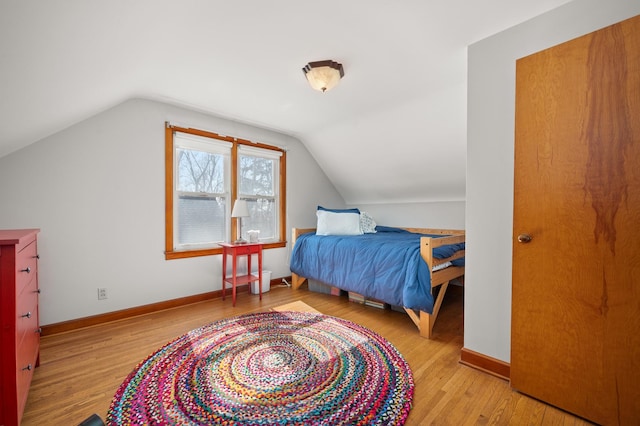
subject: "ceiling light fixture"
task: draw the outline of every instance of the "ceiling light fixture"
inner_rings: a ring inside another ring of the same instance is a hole
[[[310,62],[302,69],[309,83],[313,89],[324,92],[336,86],[340,80],[344,75],[343,65],[331,60],[325,60],[321,61]]]

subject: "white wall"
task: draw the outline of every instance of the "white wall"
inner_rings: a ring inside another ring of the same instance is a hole
[[[315,226],[315,207],[319,203],[343,206],[344,202],[307,150],[297,139],[278,133],[156,102],[133,99],[0,159],[0,228],[42,228],[39,238],[41,295],[40,312],[43,325],[221,289],[221,255],[166,261],[164,257],[164,122],[168,121],[280,146],[287,149],[288,207],[288,236],[291,226]],[[264,269],[273,270],[273,278],[289,276],[289,247],[264,251]],[[97,301],[97,287],[108,288],[108,300]]]
[[[465,223],[465,201],[442,201],[440,202],[427,202],[383,204],[361,204],[349,206],[350,207],[355,207],[370,214],[375,220],[378,225],[405,227],[436,228],[441,229],[464,229]]]
[[[464,347],[509,363],[510,355],[511,279],[514,143],[515,60],[636,15],[640,13],[640,0],[576,0],[522,24],[471,45],[468,50],[468,119],[466,213],[467,250],[465,288],[465,326]],[[544,304],[544,294],[539,299]]]

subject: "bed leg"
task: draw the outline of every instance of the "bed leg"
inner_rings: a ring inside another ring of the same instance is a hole
[[[417,312],[413,310],[408,308],[404,308],[406,312],[419,330],[420,336],[426,338],[430,339],[432,335],[433,325],[435,317],[423,311],[419,311]]]
[[[411,309],[405,308],[405,310],[419,330],[421,337],[431,339],[433,332],[433,327],[437,318],[437,316],[444,298],[449,282],[448,280],[441,285],[437,296],[434,302],[433,313],[431,314],[423,311],[419,311],[419,315]]]
[[[436,319],[436,315],[427,313],[423,311],[420,311],[420,323],[419,327],[420,335],[428,339],[431,339],[433,332],[433,327]]]
[[[300,276],[294,273],[292,273],[292,288],[295,290],[299,289],[304,282],[305,282],[306,278]]]

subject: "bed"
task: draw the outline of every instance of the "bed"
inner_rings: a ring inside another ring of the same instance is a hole
[[[431,339],[434,325],[449,283],[458,277],[462,283],[464,274],[465,234],[463,230],[449,230],[418,228],[397,228],[376,226],[376,233],[360,235],[316,235],[316,228],[292,228],[292,250],[290,268],[292,272],[292,287],[297,290],[309,278],[340,289],[360,294],[367,298],[375,299],[391,305],[402,306],[419,330],[421,336]]]

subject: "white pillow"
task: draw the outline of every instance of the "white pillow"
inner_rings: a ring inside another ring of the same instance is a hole
[[[317,210],[317,224],[316,235],[361,235],[362,233],[360,226],[360,214],[355,212],[334,212],[326,210]]]

